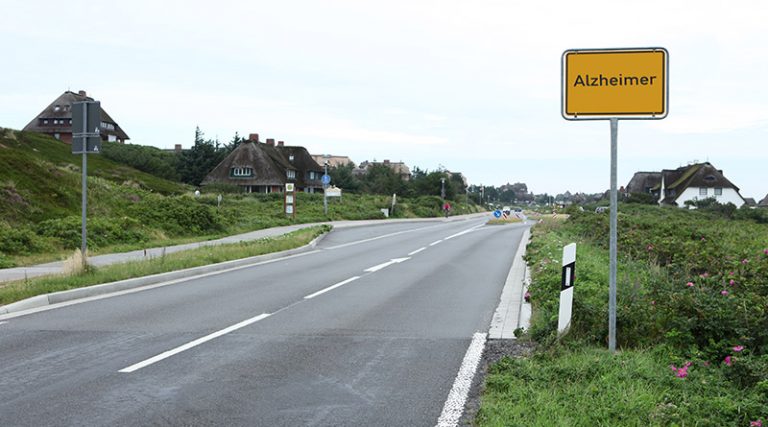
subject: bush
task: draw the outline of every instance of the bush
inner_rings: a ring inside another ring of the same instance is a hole
[[[117,219],[111,218],[89,217],[87,223],[87,234],[88,246],[93,249],[110,245],[141,242],[150,240],[149,233],[144,230],[139,221],[126,217]],[[75,249],[81,246],[82,237],[81,233],[82,217],[69,216],[64,218],[48,220],[39,223],[36,230],[39,235],[57,239],[64,249]]]
[[[196,235],[215,232],[223,229],[216,218],[215,209],[201,203],[190,197],[180,196],[160,198],[156,197],[146,198],[143,202],[130,207],[129,211],[132,217],[136,218],[139,222],[165,231],[170,234],[179,236],[190,235]]]

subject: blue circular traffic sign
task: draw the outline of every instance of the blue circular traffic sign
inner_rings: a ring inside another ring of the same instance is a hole
[[[321,181],[323,184],[328,185],[331,181],[331,177],[328,175],[326,174],[322,176]]]
[[[502,216],[502,212],[499,210],[495,210],[493,214],[495,217],[496,218],[500,218]]]

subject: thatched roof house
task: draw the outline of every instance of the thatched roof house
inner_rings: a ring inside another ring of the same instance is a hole
[[[651,190],[659,186],[662,174],[661,172],[636,172],[626,186],[625,190],[626,194],[639,193],[653,194],[657,199],[659,195],[658,189],[655,193]]]
[[[286,183],[295,183],[298,191],[302,191],[311,193],[322,190],[321,177],[324,171],[311,157],[305,147],[295,146],[285,146],[281,140],[276,146],[273,139],[267,139],[266,143],[259,142],[258,134],[251,134],[248,140],[242,143],[208,174],[202,183],[203,186],[215,183],[233,184],[243,188],[246,193],[256,192],[260,193],[283,192]]]
[[[768,208],[768,194],[766,194],[766,196],[756,205],[759,207],[764,208]]]
[[[72,112],[71,107],[74,102],[91,101],[95,100],[87,95],[85,91],[81,90],[77,93],[66,91],[56,99],[30,122],[23,130],[37,132],[47,134],[68,144],[71,144],[72,138]],[[130,138],[123,130],[102,107],[100,128],[101,140],[106,141],[123,143]]]
[[[652,192],[658,191],[662,198],[659,203],[684,207],[684,202],[713,198],[721,204],[732,203],[738,207],[745,203],[739,192],[739,188],[726,178],[723,173],[708,162],[704,162],[681,167],[674,170],[665,170],[661,171],[662,179],[658,186],[653,188]]]

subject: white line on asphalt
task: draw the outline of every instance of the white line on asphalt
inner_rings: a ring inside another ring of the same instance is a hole
[[[122,373],[131,373],[135,371],[158,362],[182,352],[229,333],[269,317],[271,314],[264,313],[236,324],[198,339],[178,347],[155,356],[146,360],[130,366],[119,371]]]
[[[8,323],[7,321],[0,321],[0,325]]]
[[[432,246],[434,246],[442,242],[443,241],[442,239],[437,241],[436,241],[429,244],[430,248]]]
[[[408,256],[412,256],[422,251],[426,250],[426,247],[422,247],[422,248],[416,250],[409,253],[408,252]]]
[[[304,299],[310,299],[327,292],[344,285],[356,280],[360,278],[360,276],[355,276],[350,278],[336,284],[328,287],[324,289],[309,295],[305,296]]]
[[[474,231],[483,226],[483,224],[480,224],[476,226],[471,228],[457,233],[447,237],[443,240],[448,240],[471,232]]]
[[[437,225],[432,225],[409,230],[405,230],[388,234],[375,237],[347,243],[329,247],[324,249],[330,250],[337,249],[368,242],[399,235],[409,233],[415,232],[434,227],[441,225],[439,224]]]
[[[485,345],[486,337],[486,333],[475,333],[471,343],[466,353],[452,388],[445,403],[443,410],[436,424],[437,427],[453,427],[457,425],[462,414],[471,385]]]
[[[369,268],[363,271],[368,272],[372,273],[380,270],[394,264],[403,262],[408,260],[411,257],[407,257],[405,258],[396,258],[389,261]]]

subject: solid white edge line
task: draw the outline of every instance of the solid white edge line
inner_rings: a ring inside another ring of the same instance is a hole
[[[429,244],[430,248],[432,246],[434,246],[442,242],[443,241],[442,239],[437,241],[436,241]]]
[[[264,313],[236,324],[198,339],[178,347],[155,356],[146,360],[130,366],[119,371],[121,373],[130,373],[158,362],[182,352],[229,333],[269,317],[271,314]]]
[[[324,289],[309,295],[305,296],[304,299],[310,299],[332,290],[356,280],[360,278],[360,276],[355,276],[350,278],[336,284],[328,287]]]
[[[486,340],[486,333],[475,333],[471,343],[466,353],[452,388],[445,403],[443,410],[436,424],[437,427],[453,427],[457,426],[463,412],[467,397],[478,365],[480,361]]]
[[[422,248],[416,250],[409,253],[408,252],[408,256],[412,256],[425,250],[426,250],[426,247],[422,247]]]
[[[8,323],[7,321],[0,321],[0,325]]]

